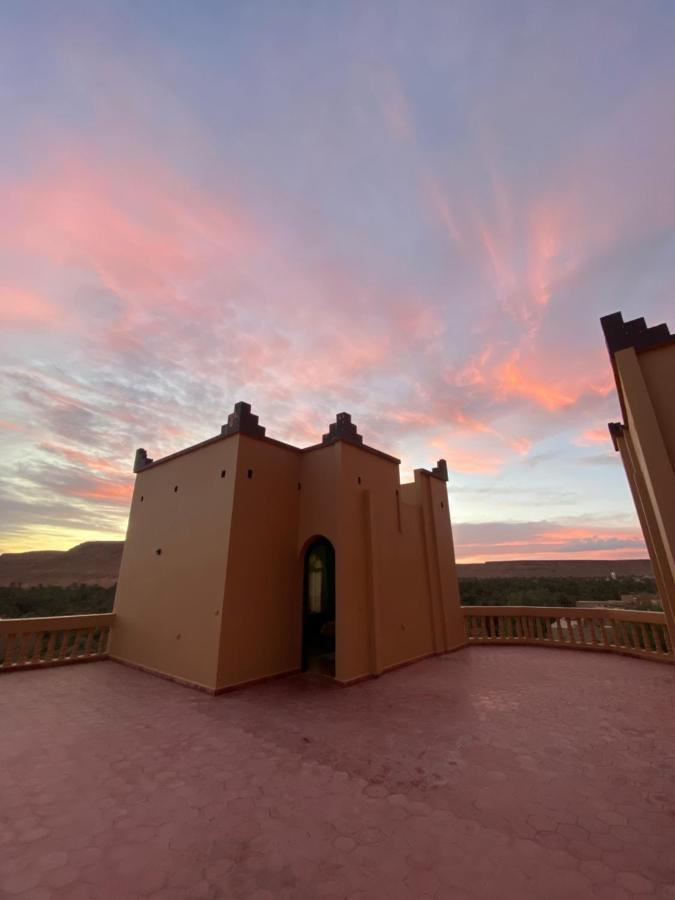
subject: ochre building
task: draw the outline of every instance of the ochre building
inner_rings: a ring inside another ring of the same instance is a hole
[[[442,459],[431,471],[416,469],[413,483],[400,484],[398,459],[365,445],[347,412],[339,414],[320,444],[301,449],[268,437],[247,403],[237,403],[220,435],[162,459],[152,460],[140,449],[135,462],[136,480],[115,603],[116,622],[111,639],[111,657],[216,692],[260,679],[307,669],[346,683],[419,659],[458,648],[465,643],[446,487],[448,469]]]
[[[623,417],[623,423],[609,423],[609,429],[616,450],[620,452],[650,556],[670,635],[675,637],[675,337],[664,324],[648,328],[643,318],[625,322],[620,312],[604,317],[601,321],[612,364]]]

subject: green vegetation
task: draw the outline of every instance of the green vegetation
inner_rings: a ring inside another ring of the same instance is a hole
[[[0,618],[17,618],[104,613],[112,611],[115,591],[115,586],[106,587],[76,584],[66,587],[40,585],[33,587],[23,587],[15,585],[0,588]]]
[[[459,579],[462,605],[481,605],[541,606],[574,607],[577,601],[619,601],[621,594],[657,594],[654,578],[619,577],[615,579],[596,577],[541,577],[535,578],[507,577],[483,578],[468,577]],[[652,610],[652,606],[639,600],[631,608]]]

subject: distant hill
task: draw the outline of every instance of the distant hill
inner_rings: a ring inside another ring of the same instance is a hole
[[[80,544],[66,551],[39,551],[0,554],[0,587],[18,583],[25,586],[44,585],[68,586],[75,583],[111,586],[116,582],[121,561],[123,542],[90,541]],[[634,560],[527,560],[461,564],[457,566],[459,577],[495,578],[500,577],[609,577],[613,571],[618,576],[653,576],[650,559]]]
[[[558,577],[610,577],[613,572],[618,577],[638,577],[645,576],[654,577],[650,559],[622,560],[531,560],[501,561],[466,564],[458,564],[458,577],[498,578],[511,577],[525,578]]]
[[[18,583],[25,587],[39,585],[67,586],[75,583],[84,584],[95,584],[108,587],[116,583],[122,556],[123,541],[92,541],[80,544],[66,551],[33,551],[21,553],[8,553],[0,554],[0,587]]]

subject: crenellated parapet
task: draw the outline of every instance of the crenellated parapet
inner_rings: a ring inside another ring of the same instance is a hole
[[[351,415],[345,412],[337,413],[336,422],[329,425],[329,432],[322,437],[322,445],[330,445],[339,440],[345,441],[357,445],[363,445],[363,437],[358,433],[356,425],[352,423]]]
[[[621,423],[617,422],[611,422],[607,424],[609,432],[615,451],[619,451],[618,441],[623,434],[625,426]]]
[[[431,469],[431,475],[445,482],[449,481],[447,463],[445,459],[439,459],[436,466]]]
[[[146,450],[143,447],[136,450],[134,461],[133,470],[134,473],[138,473],[153,463],[155,461],[148,457]]]
[[[675,342],[675,336],[670,333],[668,326],[664,323],[654,326],[648,327],[644,318],[642,317],[624,322],[621,311],[600,318],[601,324],[610,356],[619,351],[631,347],[638,351],[649,349],[671,342]]]
[[[251,413],[251,404],[241,401],[236,403],[233,412],[229,414],[227,423],[221,427],[221,436],[229,436],[235,434],[240,433],[255,437],[265,437],[265,427],[259,425],[259,417]]]

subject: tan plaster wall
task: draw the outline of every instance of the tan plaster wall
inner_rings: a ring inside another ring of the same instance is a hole
[[[445,628],[446,650],[453,649],[466,643],[464,616],[462,612],[449,506],[448,494],[446,484],[438,479],[428,478],[430,488],[439,568],[443,616]]]
[[[386,519],[386,510],[382,510],[378,525],[378,533],[386,535],[387,544],[382,546],[378,561],[381,583],[382,669],[438,651],[442,649],[434,632],[432,600],[425,558],[426,550],[424,536],[423,513],[421,507],[400,500],[401,531],[398,530],[398,522],[395,518],[395,530],[391,529]]]
[[[321,534],[333,543],[336,562],[336,678],[344,683],[460,644],[463,631],[445,483],[418,471],[414,484],[400,486],[397,462],[344,442],[304,452],[240,434],[169,460],[138,474],[115,606],[118,617],[111,648],[114,656],[211,688],[224,688],[300,668],[301,652],[304,550],[311,539]]]
[[[669,627],[671,641],[675,639],[675,520],[675,472],[673,468],[672,422],[667,417],[672,415],[672,381],[661,382],[661,378],[668,378],[675,363],[675,344],[637,354],[633,348],[618,351],[614,357],[619,389],[623,400],[628,436],[628,447],[631,464],[626,470],[632,488],[639,493],[643,518],[648,524],[649,533],[646,538],[655,569],[659,573],[663,589],[661,597]]]
[[[675,346],[669,345],[638,354],[638,358],[642,373],[669,457],[671,465],[675,468]]]
[[[296,541],[300,500],[301,452],[253,438],[242,434],[239,438],[239,451],[223,614],[220,657],[218,669],[218,688],[299,669],[301,657],[302,583],[299,574]]]
[[[115,599],[116,624],[111,636],[110,655],[213,689],[216,685],[219,640],[235,481],[235,473],[239,436],[233,436],[138,473],[132,500],[128,529]]]
[[[367,674],[376,674],[390,667],[462,644],[464,631],[454,559],[445,483],[424,473],[417,473],[414,485],[400,485],[398,464],[343,442],[340,446],[339,487],[341,521],[340,526],[341,555],[336,555],[338,578],[337,647],[337,679],[348,680]]]
[[[398,486],[398,465],[384,458],[344,442],[337,445],[340,458],[338,489],[339,497],[339,538],[340,554],[336,554],[337,602],[336,631],[336,678],[346,681],[376,672],[378,667],[377,655],[382,639],[380,624],[385,611],[382,578],[383,549],[392,533],[388,527],[382,528],[382,522],[393,525],[395,520],[395,491]],[[374,534],[369,535],[369,521],[374,519]]]

